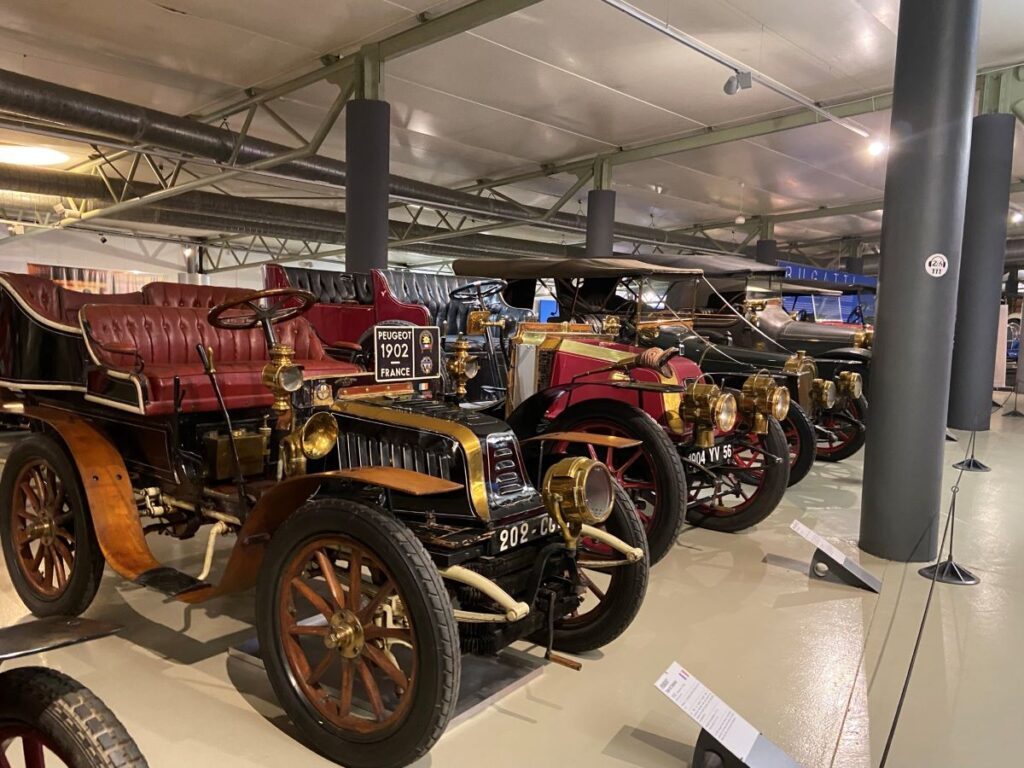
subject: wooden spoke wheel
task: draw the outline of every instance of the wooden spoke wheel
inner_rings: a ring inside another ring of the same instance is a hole
[[[683,466],[675,447],[662,427],[646,413],[628,404],[616,401],[585,402],[570,408],[551,424],[550,431],[571,431],[623,437],[639,440],[642,444],[625,448],[569,443],[554,445],[555,451],[585,455],[605,463],[616,480],[630,497],[647,537],[647,550],[652,564],[659,562],[673,546],[683,522],[683,506],[686,496]]]
[[[442,733],[453,712],[460,678],[458,629],[446,589],[434,563],[411,531],[383,510],[342,499],[326,498],[308,502],[279,527],[267,548],[257,586],[257,629],[268,676],[281,704],[308,745],[333,760],[351,768],[391,768],[404,765],[424,754]]]
[[[4,467],[0,485],[0,520],[7,568],[15,587],[26,606],[36,615],[78,615],[89,606],[98,588],[104,564],[78,477],[62,446],[46,435],[33,435],[15,446]]]
[[[280,577],[285,588],[279,592],[279,617],[289,671],[308,699],[327,720],[340,729],[369,734],[387,730],[401,719],[412,701],[417,678],[414,628],[393,577],[373,553],[358,542],[339,536],[326,536],[311,540],[292,557]]]
[[[783,428],[778,421],[771,418],[767,435],[747,434],[733,444],[732,456],[720,465],[702,470],[691,469],[688,476],[690,480],[687,519],[697,525],[715,530],[734,532],[748,528],[766,518],[779,504],[787,486],[790,472],[789,448]]]
[[[56,671],[37,667],[23,667],[3,673],[0,677],[0,768],[19,766],[26,768],[146,768],[147,764],[131,737],[117,718],[93,693],[72,679]]]
[[[844,405],[832,411],[825,411],[819,418],[819,425],[825,430],[825,434],[819,434],[817,444],[817,458],[826,461],[836,462],[844,460],[852,456],[862,448],[866,439],[866,431],[862,427],[867,420],[868,406],[866,399],[863,395],[856,399],[847,398]]]

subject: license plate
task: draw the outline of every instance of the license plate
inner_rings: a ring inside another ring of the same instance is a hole
[[[437,379],[440,375],[440,347],[439,328],[435,326],[392,326],[376,325],[374,329],[374,342],[375,378],[377,382],[398,382]]]
[[[536,539],[546,537],[558,531],[558,525],[547,513],[533,518],[497,529],[494,541],[496,552],[500,553],[513,549]]]
[[[707,448],[691,451],[686,454],[685,460],[690,463],[705,467],[713,466],[717,466],[730,460],[733,454],[733,445],[724,443]]]

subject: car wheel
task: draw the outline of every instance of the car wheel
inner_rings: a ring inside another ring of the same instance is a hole
[[[37,667],[24,667],[0,673],[0,764],[5,765],[24,763],[28,768],[43,768],[47,765],[62,765],[71,768],[146,768],[147,763],[137,746],[120,721],[91,691],[67,676],[53,670]]]
[[[690,470],[690,497],[686,519],[694,525],[723,532],[736,532],[753,526],[765,519],[774,511],[785,493],[790,472],[789,447],[781,423],[770,417],[768,433],[764,435],[747,434],[742,444],[736,446],[728,463],[705,472]]]
[[[97,541],[79,477],[61,445],[47,435],[35,434],[18,443],[8,458],[0,478],[0,529],[7,568],[15,588],[23,602],[34,615],[42,617],[57,615],[77,616],[89,607],[99,587],[105,562]]]
[[[440,574],[420,542],[404,525],[380,509],[341,499],[323,499],[306,503],[277,530],[268,546],[257,585],[257,631],[268,675],[277,698],[308,744],[330,759],[352,768],[398,768],[426,753],[443,732],[454,711],[460,676],[458,627]]]
[[[647,556],[634,563],[622,564],[622,556],[598,542],[583,537],[580,542],[578,564],[581,577],[587,589],[583,603],[574,614],[557,621],[554,626],[553,648],[574,654],[598,649],[612,642],[626,630],[638,613],[646,592],[650,568]],[[646,549],[646,535],[629,496],[623,488],[617,485],[615,502],[611,515],[602,527],[630,546]],[[542,631],[531,639],[544,646],[547,641],[547,633]]]
[[[830,436],[819,436],[817,444],[817,458],[824,461],[839,462],[851,457],[862,448],[866,440],[866,430],[860,426],[866,423],[868,412],[868,404],[864,395],[854,400],[848,397],[844,407],[834,411],[823,413],[819,420],[820,425],[830,432]]]
[[[603,446],[566,444],[554,446],[557,452],[578,452],[605,463],[612,475],[631,497],[647,536],[647,548],[651,564],[659,562],[673,546],[683,523],[682,509],[686,498],[686,483],[685,472],[677,451],[664,429],[650,415],[628,404],[615,401],[591,401],[571,408],[554,420],[548,431],[571,431],[623,437],[641,440],[641,445],[618,449]]]
[[[807,415],[800,406],[795,403],[791,403],[787,418],[781,422],[789,446],[790,464],[790,473],[788,485],[793,486],[802,480],[808,473],[813,465],[816,455],[816,434],[813,425]]]

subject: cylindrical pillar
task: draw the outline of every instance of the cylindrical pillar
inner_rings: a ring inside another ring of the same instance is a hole
[[[1015,121],[1013,114],[986,114],[975,117],[972,127],[970,163],[959,279],[947,425],[955,429],[984,431],[990,429],[992,377],[991,372],[995,359],[1005,248]]]
[[[904,562],[929,560],[936,555],[944,453],[945,428],[960,253],[962,243],[980,0],[939,3],[928,0],[901,0],[881,244],[882,259],[879,281],[885,299],[879,302],[871,376],[871,414],[867,434],[860,531],[860,547],[873,555]]]
[[[345,232],[346,252],[345,256],[346,270],[350,272],[366,272],[373,268],[387,268],[389,187],[390,105],[385,101],[366,99],[353,99],[346,104],[346,228]]]
[[[587,257],[612,257],[614,249],[614,237],[616,194],[614,190],[606,189],[591,189],[588,194],[586,229],[586,241],[585,252]]]
[[[772,265],[777,265],[779,252],[776,239],[761,239],[757,241],[755,251],[755,258],[757,262]]]

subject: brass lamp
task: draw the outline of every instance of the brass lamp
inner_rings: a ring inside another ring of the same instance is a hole
[[[730,393],[723,393],[717,385],[705,383],[694,383],[689,385],[682,399],[682,413],[684,420],[695,424],[695,444],[700,448],[707,448],[714,445],[714,432],[716,428],[724,432],[731,430],[735,426],[737,415],[737,405],[735,397]]]

